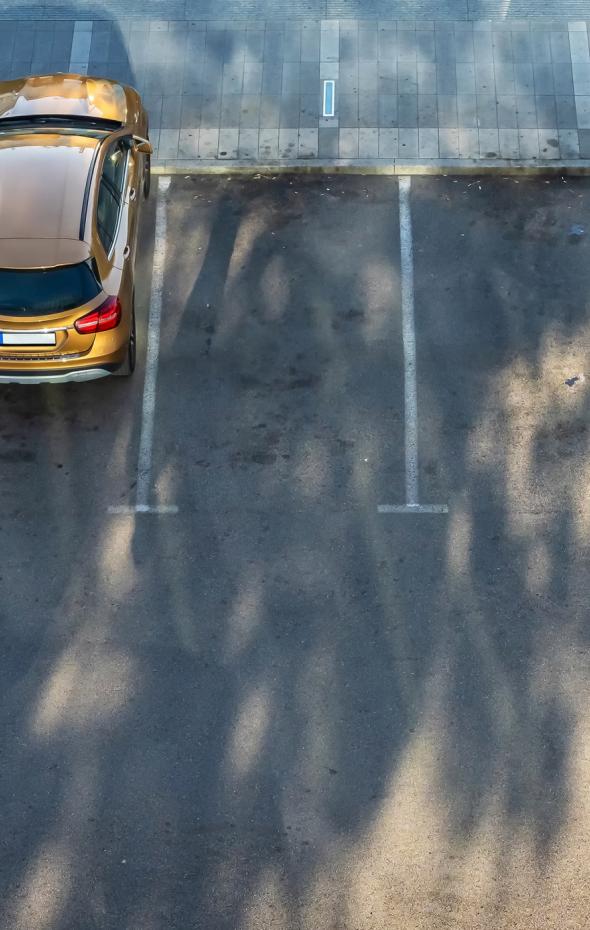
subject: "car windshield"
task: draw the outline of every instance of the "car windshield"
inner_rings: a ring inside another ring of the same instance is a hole
[[[66,312],[84,304],[96,297],[100,293],[101,288],[89,262],[83,262],[79,264],[44,270],[24,270],[0,269],[0,315],[19,317],[50,315]]]

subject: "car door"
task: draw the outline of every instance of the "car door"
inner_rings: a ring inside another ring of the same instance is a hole
[[[105,154],[99,183],[96,214],[96,230],[106,265],[122,268],[125,260],[126,235],[120,235],[127,232],[128,223],[125,215],[127,211],[126,196],[127,179],[130,145],[127,137],[119,137],[111,142]]]
[[[125,317],[129,322],[133,301],[133,270],[137,234],[137,191],[138,159],[131,139],[127,136],[120,136],[111,141],[103,159],[96,204],[96,235],[99,245],[97,259],[103,287],[107,293],[119,296]]]
[[[133,270],[137,243],[137,232],[140,197],[139,188],[141,177],[141,164],[143,156],[137,153],[131,137],[124,137],[115,144],[109,160],[105,163],[105,169],[114,176],[112,186],[116,188],[120,197],[120,215],[115,252],[115,260],[119,268],[128,267]]]

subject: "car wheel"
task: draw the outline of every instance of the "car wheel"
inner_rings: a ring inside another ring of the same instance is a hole
[[[151,184],[151,156],[146,155],[144,164],[143,185],[143,191],[144,199],[147,199],[149,196]]]
[[[115,373],[118,377],[129,377],[134,371],[136,364],[137,347],[136,340],[136,329],[135,306],[133,299],[133,304],[131,328],[127,351],[126,359],[120,367]]]

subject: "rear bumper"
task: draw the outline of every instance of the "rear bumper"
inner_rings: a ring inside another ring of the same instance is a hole
[[[71,382],[81,382],[95,380],[111,375],[118,366],[92,368],[55,371],[30,370],[30,372],[5,370],[0,372],[0,384],[26,384],[30,385],[53,384],[59,384]]]

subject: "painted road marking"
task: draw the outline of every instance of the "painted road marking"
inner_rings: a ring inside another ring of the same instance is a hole
[[[405,505],[378,505],[378,513],[410,514],[415,513],[448,513],[448,506],[434,504],[430,505],[410,504]]]
[[[448,513],[448,506],[435,504],[425,505],[419,504],[418,437],[418,420],[415,325],[414,302],[414,273],[412,224],[410,200],[411,180],[409,176],[401,176],[399,180],[400,263],[401,277],[402,327],[404,354],[404,397],[405,419],[405,471],[406,505],[378,505],[378,513]]]
[[[406,503],[414,506],[418,501],[418,446],[417,413],[416,350],[414,313],[413,245],[410,200],[411,182],[409,177],[399,177],[400,250],[401,254],[401,279],[402,323],[404,354],[405,438]]]
[[[138,472],[136,506],[141,507],[148,507],[152,467],[153,440],[157,379],[160,345],[160,334],[163,286],[166,252],[167,212],[166,194],[170,185],[170,177],[160,177],[158,187],[158,200],[156,218],[151,298],[148,325],[147,351],[142,414],[142,421],[138,462]]]
[[[324,80],[323,85],[323,117],[334,117],[335,101],[335,80]]]
[[[139,513],[160,514],[174,514],[178,513],[178,507],[175,505],[155,505],[151,506],[147,505],[121,505],[117,506],[109,506],[108,513],[116,515],[135,515]]]
[[[136,501],[135,506],[109,506],[109,513],[118,514],[136,514],[140,513],[169,514],[178,513],[178,508],[173,505],[149,505],[152,469],[153,444],[158,366],[159,359],[163,288],[166,253],[167,211],[166,194],[170,185],[170,177],[159,177],[156,217],[151,297],[148,324],[146,367],[143,396],[141,428],[137,470]]]

